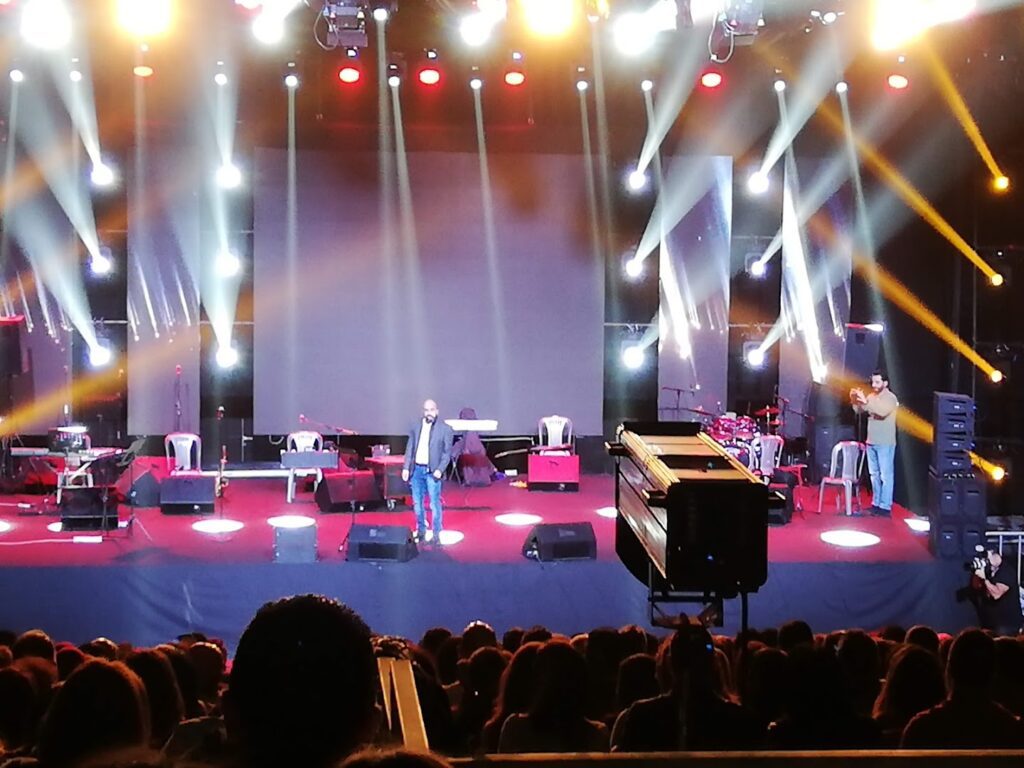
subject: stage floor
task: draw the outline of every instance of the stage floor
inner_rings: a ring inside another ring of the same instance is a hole
[[[137,565],[183,562],[234,563],[272,562],[274,530],[266,521],[278,515],[299,514],[315,518],[318,530],[318,560],[325,562],[345,560],[339,548],[353,522],[415,526],[412,508],[401,506],[392,513],[383,508],[362,512],[321,514],[309,492],[299,494],[295,503],[286,503],[284,479],[233,479],[212,516],[162,515],[157,507],[136,509],[136,525],[107,534],[100,543],[74,542],[88,532],[53,532],[50,527],[61,518],[51,506],[42,505],[40,497],[0,497],[0,520],[9,523],[12,529],[0,535],[0,548],[6,566],[99,565],[127,562]],[[443,493],[446,530],[458,541],[440,549],[423,547],[420,556],[455,562],[503,563],[521,561],[523,539],[533,522],[560,523],[590,521],[596,533],[599,560],[614,560],[614,520],[599,514],[614,505],[614,480],[609,476],[583,476],[579,493],[530,492],[514,481],[505,480],[486,488],[464,488],[448,482]],[[769,561],[774,562],[928,562],[927,533],[914,533],[904,522],[910,513],[897,506],[891,519],[838,514],[833,503],[826,503],[822,514],[818,516],[816,488],[797,488],[804,512],[797,512],[788,525],[769,528]],[[819,535],[839,529],[874,533],[880,540],[876,546],[845,548],[826,543]],[[234,533],[204,534],[191,528],[196,520],[222,517],[241,522],[244,526]],[[508,515],[531,516],[515,526],[503,523]],[[119,513],[123,525],[132,511],[123,505]],[[31,510],[19,509],[18,504],[31,504]]]
[[[60,519],[55,513],[38,514],[39,497],[0,498],[0,519],[12,526],[0,536],[0,625],[21,631],[38,625],[59,638],[82,642],[101,634],[149,646],[188,631],[204,631],[234,647],[245,625],[262,603],[287,595],[308,592],[333,596],[355,608],[375,631],[417,638],[430,626],[446,626],[456,630],[479,618],[499,629],[540,624],[568,634],[600,626],[649,625],[648,590],[630,575],[614,554],[614,521],[597,513],[613,504],[614,482],[609,476],[584,476],[579,493],[532,493],[508,481],[486,488],[465,489],[448,483],[445,492],[445,528],[463,535],[459,542],[442,548],[425,548],[410,562],[348,562],[339,548],[352,522],[414,525],[412,510],[320,514],[309,492],[287,505],[283,480],[233,480],[214,516],[242,521],[244,528],[232,534],[208,535],[193,531],[194,516],[163,516],[158,509],[139,509],[132,530],[120,529],[96,543],[74,543],[75,534],[47,530]],[[973,622],[973,615],[953,598],[964,577],[959,562],[933,560],[927,550],[927,534],[913,533],[904,522],[908,512],[898,508],[892,519],[838,516],[833,506],[816,515],[816,489],[799,489],[806,513],[770,530],[768,583],[750,598],[750,625],[768,626],[801,617],[816,630],[922,623],[951,631]],[[597,560],[538,563],[524,558],[520,550],[530,526],[504,526],[497,517],[509,513],[532,514],[549,523],[590,521],[599,546]],[[298,564],[273,563],[273,530],[266,519],[286,513],[307,514],[317,521],[319,562]],[[840,528],[878,535],[878,545],[864,548],[842,548],[824,543],[819,535]],[[738,600],[726,605],[725,632],[739,629]]]

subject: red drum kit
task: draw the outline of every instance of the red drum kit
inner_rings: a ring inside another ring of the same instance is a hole
[[[729,453],[746,466],[752,469],[759,467],[760,439],[761,434],[775,434],[782,426],[779,407],[767,406],[754,412],[753,416],[739,415],[729,412],[715,418],[706,428],[708,435],[721,444]]]

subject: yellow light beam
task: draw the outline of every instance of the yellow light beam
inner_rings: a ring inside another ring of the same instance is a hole
[[[858,135],[850,126],[850,134],[860,156],[909,206],[984,274],[993,285],[1003,284],[995,269],[988,264],[941,215],[921,193],[869,142]],[[822,101],[815,114],[826,121],[830,127],[842,136],[846,135],[846,126],[841,113],[826,101]],[[771,63],[781,65],[782,59],[768,45],[758,48]]]
[[[1009,186],[1007,178],[997,163],[964,99],[953,80],[947,68],[932,46],[927,44],[922,47],[926,61],[939,89],[953,113],[962,126],[966,135],[973,144],[992,176],[994,186],[1005,191]]]
[[[875,260],[855,247],[852,251],[853,267],[865,280],[877,287],[886,298],[920,323],[935,335],[990,377],[996,368],[954,332],[931,310],[904,285],[879,265]],[[809,219],[809,225],[816,233],[832,242],[836,241],[837,235],[830,222],[819,212]]]

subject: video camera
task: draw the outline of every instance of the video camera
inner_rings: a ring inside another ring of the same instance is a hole
[[[982,545],[976,545],[975,550],[975,556],[970,560],[965,562],[963,565],[964,570],[972,573],[980,569],[986,568],[989,563],[986,548]]]

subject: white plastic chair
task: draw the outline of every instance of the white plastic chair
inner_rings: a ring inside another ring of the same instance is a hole
[[[286,443],[286,450],[290,452],[319,451],[323,450],[323,437],[319,432],[305,430],[294,432],[288,435]],[[315,476],[315,487],[323,480],[322,468],[290,468],[288,477],[286,498],[288,503],[293,502],[295,494],[296,478]]]
[[[555,415],[539,418],[538,425],[539,448],[537,452],[549,455],[573,455],[573,424],[571,418]]]
[[[762,477],[770,480],[773,474],[778,467],[779,460],[784,444],[784,439],[778,435],[761,435],[757,438],[758,452],[758,458],[751,457],[751,469]]]
[[[856,499],[858,512],[861,508],[859,496],[861,475],[866,454],[866,445],[857,441],[840,441],[832,448],[830,470],[827,477],[822,478],[819,490],[818,514],[821,514],[826,487],[842,488],[844,493],[846,516],[852,515],[853,500]]]
[[[187,472],[196,472],[201,470],[201,437],[193,433],[176,432],[168,434],[165,438],[165,453],[168,465],[168,469],[171,474]]]
[[[65,488],[76,487],[94,487],[94,479],[89,466],[92,460],[87,458],[83,461],[80,454],[72,453],[67,455],[64,468],[57,473],[56,494],[56,505],[60,505],[62,498],[62,492]],[[91,450],[91,438],[86,433],[83,437],[83,450]]]

